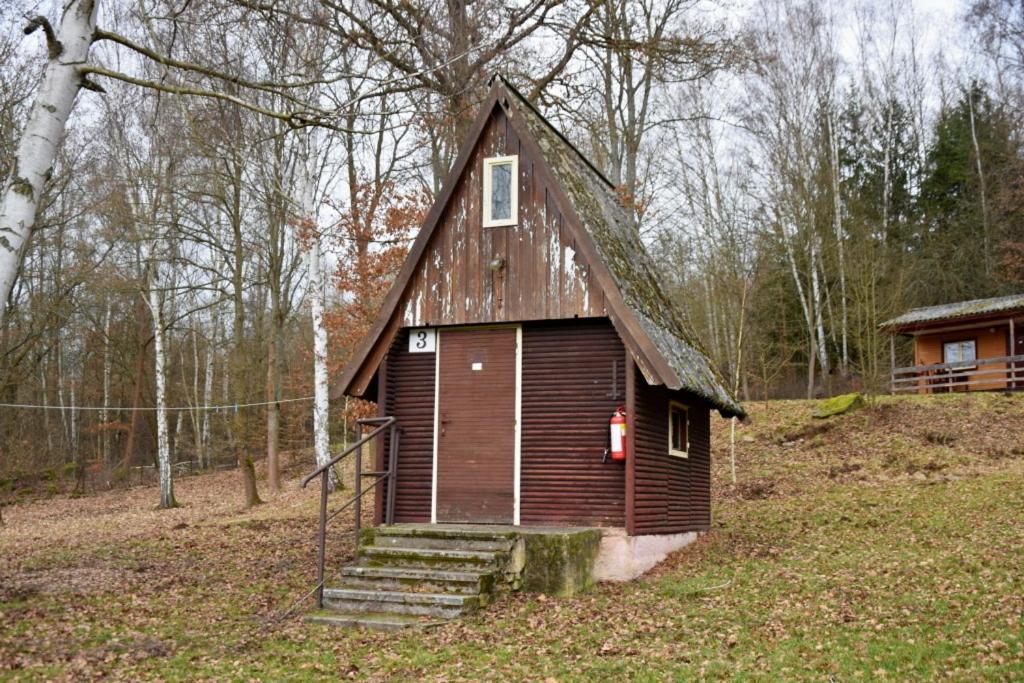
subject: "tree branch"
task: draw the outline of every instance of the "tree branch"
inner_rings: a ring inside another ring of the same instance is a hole
[[[107,40],[128,48],[164,66],[193,72],[250,89],[271,92],[297,104],[301,102],[281,91],[291,89],[304,88],[331,83],[342,78],[343,76],[333,79],[315,79],[296,83],[265,81],[251,81],[240,76],[226,73],[213,68],[172,58],[153,49],[137,43],[126,37],[97,27],[93,35],[93,43]]]
[[[281,112],[258,105],[235,96],[199,87],[176,85],[139,78],[94,65],[84,65],[79,70],[82,75],[95,74],[139,86],[171,94],[201,97],[226,101],[258,114],[283,121],[291,128],[298,129],[313,126],[318,126],[341,132],[353,134],[356,132],[326,121],[326,113],[317,111],[291,112]]]
[[[63,44],[59,41],[51,24],[45,16],[40,15],[31,18],[23,29],[24,35],[30,35],[40,28],[42,28],[46,38],[48,49],[48,55],[51,60],[57,59],[62,54],[64,49]]]

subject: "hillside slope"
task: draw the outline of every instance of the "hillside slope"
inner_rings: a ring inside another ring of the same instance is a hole
[[[635,583],[602,585],[577,598],[560,600],[522,594],[508,596],[479,613],[434,631],[408,634],[359,633],[309,626],[281,613],[313,587],[316,492],[288,483],[285,493],[253,511],[238,510],[235,472],[193,477],[179,482],[181,509],[157,512],[155,488],[18,504],[7,509],[0,538],[0,679],[243,680],[247,679],[494,680],[690,680],[702,678],[781,679],[1012,679],[1024,676],[1024,571],[1024,396],[977,395],[881,400],[877,406],[823,423],[810,419],[813,403],[775,402],[751,406],[752,421],[737,431],[738,487],[728,481],[728,421],[715,420],[715,511],[712,531]],[[351,548],[349,536],[334,535],[329,556],[337,564]]]
[[[713,436],[715,498],[720,499],[794,495],[820,489],[825,484],[844,483],[872,486],[886,483],[916,481],[938,482],[999,471],[1013,461],[1024,461],[1024,393],[980,393],[877,398],[857,412],[822,420],[812,418],[819,401],[773,401],[746,404],[750,415],[748,424],[739,424],[736,431],[736,456],[739,484],[733,491],[729,470],[730,422],[717,419]]]

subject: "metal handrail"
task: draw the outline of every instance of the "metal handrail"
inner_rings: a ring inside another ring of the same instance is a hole
[[[400,431],[397,427],[395,417],[388,417],[357,419],[357,441],[327,463],[322,465],[302,480],[301,485],[304,489],[316,476],[321,476],[321,489],[319,515],[317,584],[315,589],[318,609],[323,607],[323,599],[325,568],[326,523],[351,506],[355,506],[355,541],[358,545],[361,528],[361,502],[364,495],[374,489],[387,478],[388,483],[384,522],[389,525],[393,522],[394,510],[394,494],[397,471],[397,450]],[[338,509],[328,516],[327,511],[327,499],[330,485],[329,476],[330,468],[352,453],[356,451],[355,480],[355,495]],[[387,470],[362,473],[362,446],[389,429],[389,457]],[[362,484],[362,476],[375,476],[374,482],[364,490]],[[364,425],[380,425],[363,437],[362,430]]]
[[[361,427],[364,424],[374,424],[378,422],[383,422],[381,426],[371,432],[358,440],[330,461],[317,468],[317,469],[302,480],[301,487],[305,488],[316,476],[320,475],[343,459],[357,449],[361,448],[364,444],[370,441],[385,429],[396,422],[396,418],[392,417],[385,417],[383,418],[365,418],[357,420],[357,424]]]

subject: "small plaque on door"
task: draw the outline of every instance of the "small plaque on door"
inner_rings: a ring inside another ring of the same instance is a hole
[[[409,338],[409,353],[433,353],[436,349],[436,329],[430,328],[410,329]]]
[[[482,371],[483,369],[483,363],[481,362],[473,362],[471,365],[471,369],[474,371]]]

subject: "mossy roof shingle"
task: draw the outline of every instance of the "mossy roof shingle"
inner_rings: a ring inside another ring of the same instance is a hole
[[[658,272],[614,186],[509,83],[504,84],[516,98],[521,120],[542,151],[546,161],[569,200],[611,274],[620,293],[645,334],[678,378],[678,384],[668,388],[688,391],[709,401],[724,415],[745,415],[743,409],[726,388],[725,383],[704,351],[678,301],[668,296],[662,286]]]
[[[899,328],[911,325],[970,317],[1017,310],[1024,310],[1024,293],[1006,296],[971,300],[913,309],[899,316],[886,321],[880,325],[884,328]]]

